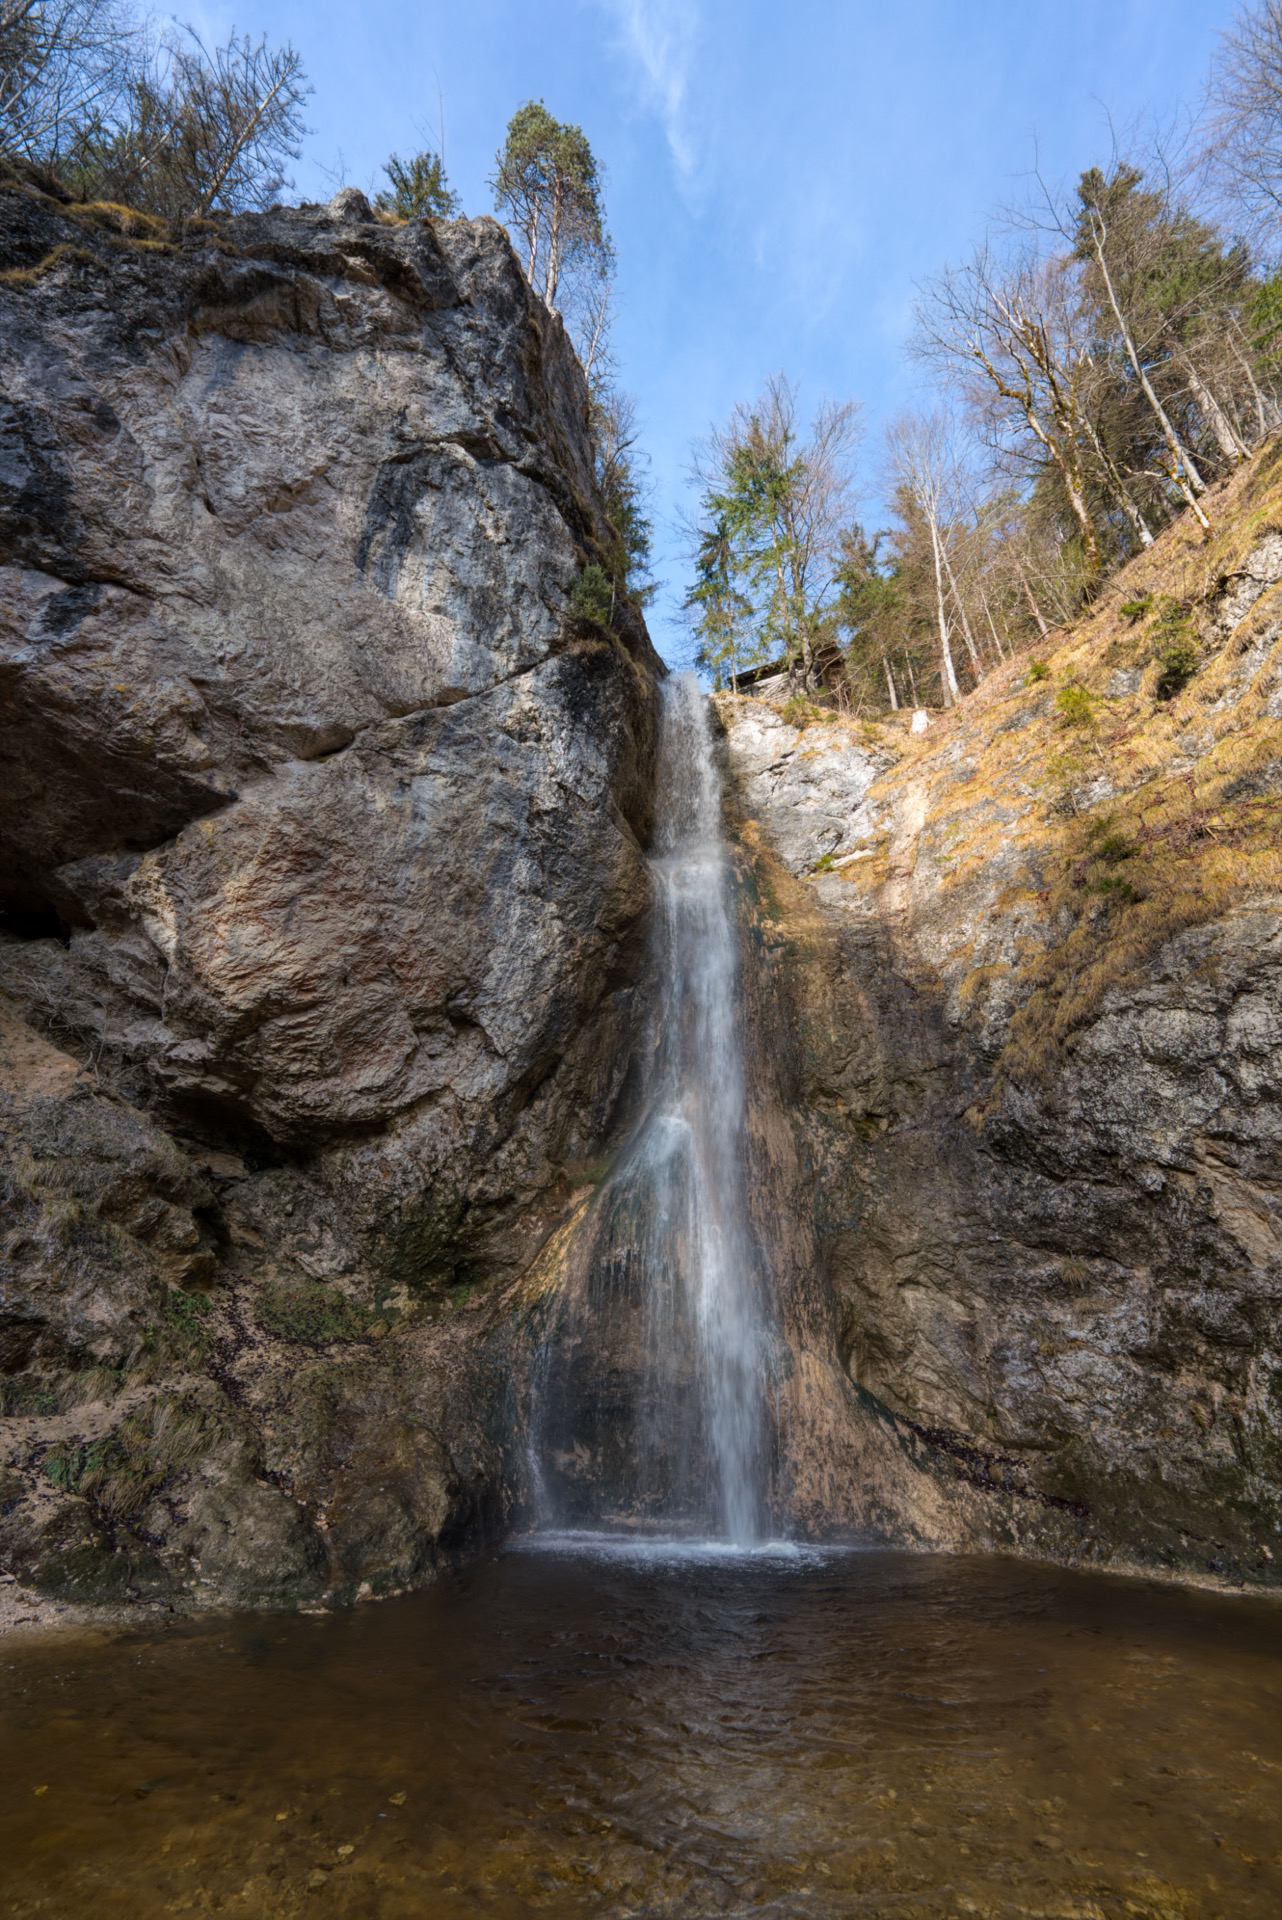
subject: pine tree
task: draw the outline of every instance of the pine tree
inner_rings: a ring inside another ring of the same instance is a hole
[[[705,495],[705,510],[715,515],[700,537],[696,558],[696,580],[683,605],[694,617],[694,630],[698,640],[696,663],[712,674],[719,689],[728,677],[732,691],[738,691],[738,674],[760,663],[763,647],[751,630],[752,601],[737,585],[739,563],[726,514],[715,514],[714,503]]]
[[[1080,177],[1075,252],[1083,267],[1083,293],[1099,344],[1111,356],[1123,385],[1133,385],[1143,403],[1154,448],[1137,447],[1127,462],[1136,471],[1158,463],[1163,449],[1183,491],[1197,495],[1206,489],[1201,468],[1234,465],[1246,455],[1246,442],[1234,418],[1242,375],[1229,350],[1230,335],[1253,284],[1246,247],[1225,242],[1212,228],[1162,192],[1145,188],[1140,168],[1120,163],[1108,174],[1094,167]]]
[[[604,223],[600,170],[582,128],[555,120],[540,100],[521,107],[510,121],[492,182],[497,210],[522,239],[527,277],[551,309],[556,307],[562,276],[575,269],[599,273],[612,259],[612,248]]]
[[[834,586],[833,557],[852,481],[851,458],[858,431],[858,409],[851,403],[822,403],[803,441],[798,429],[796,387],[782,376],[770,380],[755,405],[736,408],[727,427],[715,433],[701,455],[705,487],[695,539],[696,559],[709,539],[724,538],[729,547],[732,585],[751,608],[751,616],[735,616],[736,657],[741,667],[747,657],[743,631],[750,630],[754,657],[781,658],[806,690],[819,685],[832,649],[829,604]]]

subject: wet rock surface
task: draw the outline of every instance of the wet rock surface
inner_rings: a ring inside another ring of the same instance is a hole
[[[616,1124],[645,938],[657,656],[631,613],[612,635],[566,621],[567,590],[609,536],[594,489],[582,375],[559,322],[534,299],[494,222],[380,224],[361,197],[201,226],[180,245],[132,239],[109,210],[77,213],[11,183],[0,187],[0,745],[7,788],[0,838],[3,1154],[8,1196],[0,1320],[6,1444],[0,1527],[6,1565],[66,1598],[269,1602],[413,1583],[502,1525],[511,1498],[504,1374],[486,1342],[490,1299],[535,1253]]]

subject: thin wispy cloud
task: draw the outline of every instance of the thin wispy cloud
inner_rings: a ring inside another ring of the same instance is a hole
[[[694,54],[699,36],[699,10],[687,0],[600,0],[617,25],[622,46],[637,76],[643,106],[661,121],[677,170],[687,179],[693,174],[696,157],[687,114],[687,104]]]

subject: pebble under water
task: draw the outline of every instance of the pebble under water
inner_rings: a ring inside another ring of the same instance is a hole
[[[26,1916],[225,1914],[440,1920],[466,1916],[1054,1916],[1056,1920],[1275,1919],[1282,1910],[1282,1612],[1274,1605],[996,1561],[780,1549],[752,1554],[541,1540],[480,1563],[427,1592],[338,1615],[223,1617],[107,1637],[59,1635],[2,1650],[0,1914]]]

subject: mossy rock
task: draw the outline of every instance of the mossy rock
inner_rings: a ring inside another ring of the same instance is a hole
[[[254,1315],[258,1326],[268,1334],[300,1344],[317,1347],[365,1338],[380,1315],[333,1287],[319,1282],[283,1283],[268,1286],[255,1302]]]
[[[784,703],[780,710],[782,718],[790,724],[802,730],[811,724],[836,722],[838,716],[833,709],[821,705],[803,694],[795,694]]]

